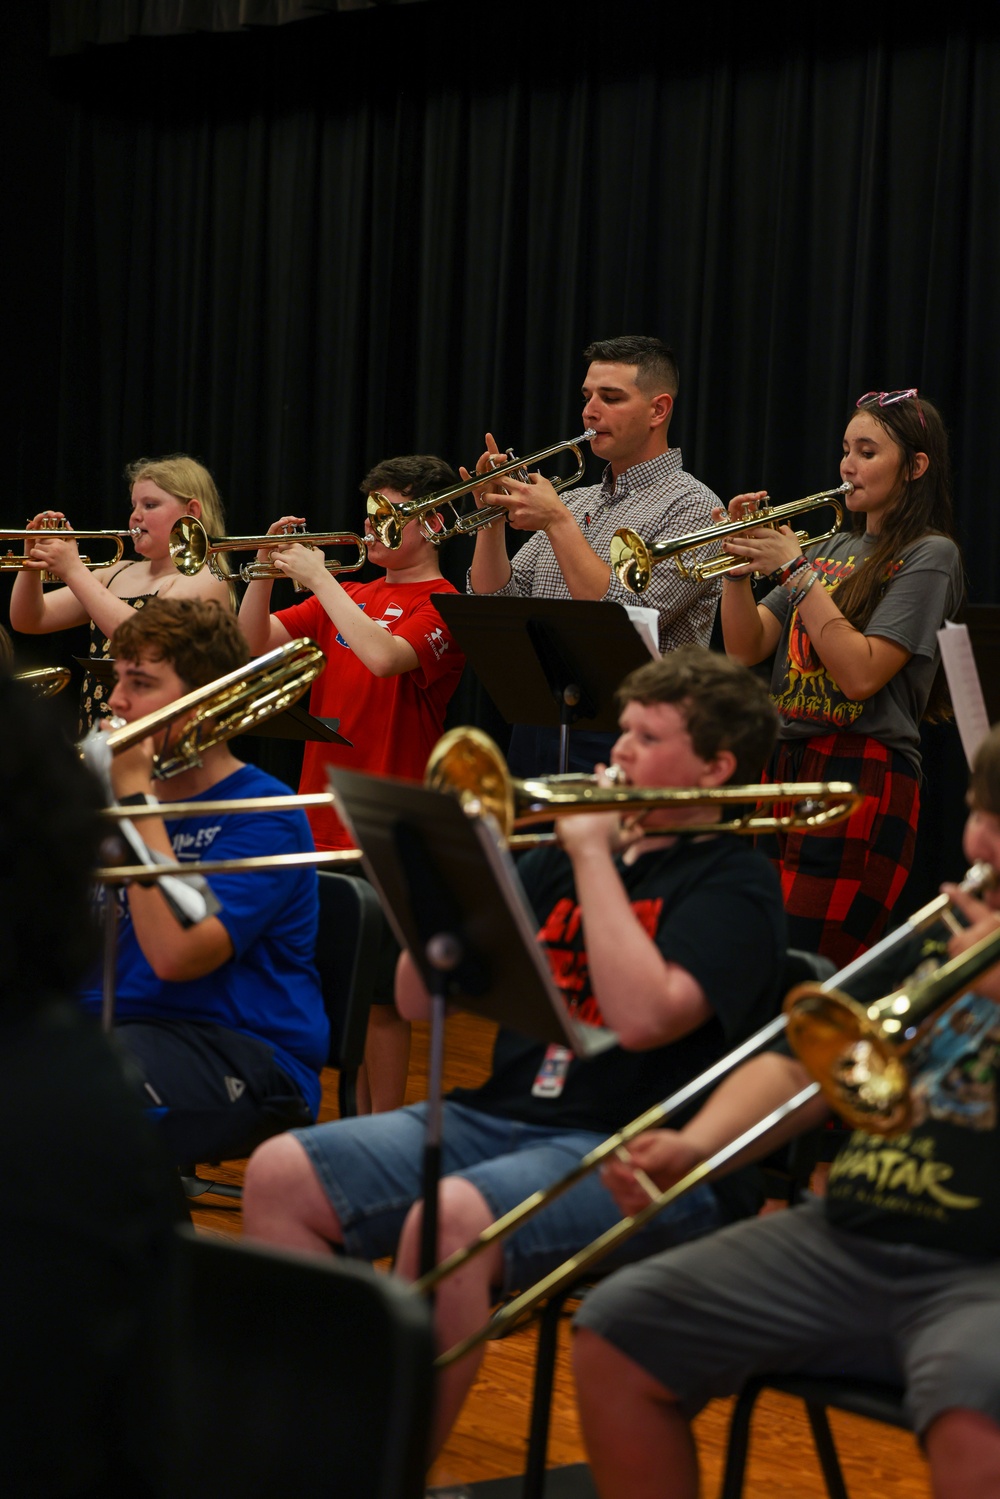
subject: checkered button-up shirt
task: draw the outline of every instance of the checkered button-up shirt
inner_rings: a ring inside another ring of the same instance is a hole
[[[614,477],[607,467],[600,485],[572,491],[567,505],[590,546],[602,560],[609,560],[611,539],[616,531],[627,526],[649,543],[665,538],[685,535],[711,525],[711,508],[721,502],[712,491],[684,471],[680,449],[673,448]],[[708,644],[721,586],[718,579],[700,583],[682,578],[669,560],[654,568],[648,588],[639,598],[624,586],[613,573],[603,600],[655,608],[659,615],[659,642],[661,653],[687,643]],[[535,531],[513,558],[511,579],[495,596],[570,598],[569,591],[546,533]],[[470,573],[468,589],[473,592]]]

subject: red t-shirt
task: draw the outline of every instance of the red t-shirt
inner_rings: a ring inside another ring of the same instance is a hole
[[[352,742],[352,746],[306,742],[299,791],[328,791],[325,766],[334,764],[374,774],[421,781],[431,748],[442,734],[445,711],[463,670],[464,658],[430,600],[432,594],[458,591],[442,577],[419,583],[396,583],[387,576],[370,583],[345,582],[342,586],[369,617],[409,643],[419,657],[415,669],[390,677],[377,677],[353,654],[314,595],[275,615],[291,637],[309,636],[322,647],[328,664],[311,688],[310,711],[318,717],[340,718],[339,732]],[[347,831],[332,808],[307,809],[318,849],[352,847]]]

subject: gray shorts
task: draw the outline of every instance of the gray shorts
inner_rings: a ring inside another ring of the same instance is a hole
[[[346,1250],[355,1257],[373,1259],[394,1253],[407,1211],[422,1195],[421,1171],[427,1106],[419,1104],[390,1112],[348,1119],[295,1131],[341,1224]],[[446,1100],[444,1107],[441,1175],[467,1178],[480,1192],[497,1218],[537,1189],[559,1179],[603,1138],[594,1131],[559,1130],[508,1120]],[[504,1243],[504,1291],[526,1287],[617,1222],[622,1215],[593,1172],[514,1232]],[[712,1189],[702,1186],[678,1201],[624,1245],[617,1258],[619,1264],[712,1231],[724,1220]]]
[[[944,1410],[957,1407],[978,1411],[1000,1425],[1000,1262],[875,1241],[829,1227],[822,1204],[809,1204],[728,1227],[695,1248],[682,1247],[620,1272],[589,1294],[576,1319],[631,1358],[677,1396],[688,1416],[696,1413],[709,1399],[735,1393],[751,1375],[768,1371],[847,1375],[906,1385],[909,1417],[920,1434]]]

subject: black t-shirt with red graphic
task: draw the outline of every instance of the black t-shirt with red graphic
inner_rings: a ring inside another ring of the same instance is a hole
[[[643,855],[633,865],[616,865],[635,911],[664,957],[686,969],[702,985],[715,1017],[685,1037],[644,1053],[615,1046],[585,1061],[570,1060],[560,1092],[544,1097],[532,1091],[545,1057],[545,1047],[517,1033],[501,1030],[496,1040],[491,1077],[479,1089],[454,1091],[452,1098],[485,1112],[536,1124],[611,1133],[699,1073],[773,1016],[778,1005],[785,946],[785,919],[777,878],[766,860],[733,834],[679,841],[670,848]],[[599,996],[593,995],[570,862],[561,850],[544,847],[521,862],[518,870],[537,918],[555,980],[574,1012],[585,1021],[600,1022]]]

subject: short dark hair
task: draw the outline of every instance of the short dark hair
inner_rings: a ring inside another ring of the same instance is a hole
[[[725,656],[697,645],[686,645],[631,672],[618,687],[615,699],[620,709],[633,701],[648,704],[665,703],[675,705],[683,715],[695,753],[708,762],[724,751],[731,751],[737,760],[730,782],[740,785],[757,783],[777,738],[778,714],[763,684],[748,668]]]
[[[1000,723],[993,727],[977,749],[974,756],[970,779],[969,798],[971,804],[975,809],[1000,817]]]
[[[676,399],[679,387],[679,373],[673,349],[659,338],[637,335],[626,335],[593,342],[582,352],[588,363],[596,361],[636,366],[636,384],[643,393],[651,395],[666,392]]]
[[[35,1004],[46,995],[68,995],[76,989],[98,955],[99,941],[92,919],[92,871],[96,865],[101,833],[98,811],[103,799],[99,787],[61,731],[56,712],[50,702],[36,700],[29,688],[0,672],[0,719],[12,727],[0,737],[0,942],[3,952],[0,987],[4,1011]],[[53,920],[59,937],[53,941]]]
[[[217,602],[194,599],[178,600],[154,597],[142,609],[136,610],[114,630],[110,643],[112,657],[135,661],[146,655],[155,660],[166,660],[190,688],[200,687],[245,664],[250,658],[249,648],[233,613]]]
[[[361,482],[360,491],[366,495],[384,488],[392,488],[407,497],[419,498],[458,483],[458,475],[445,461],[433,455],[417,455],[398,456],[383,460],[372,468]]]

